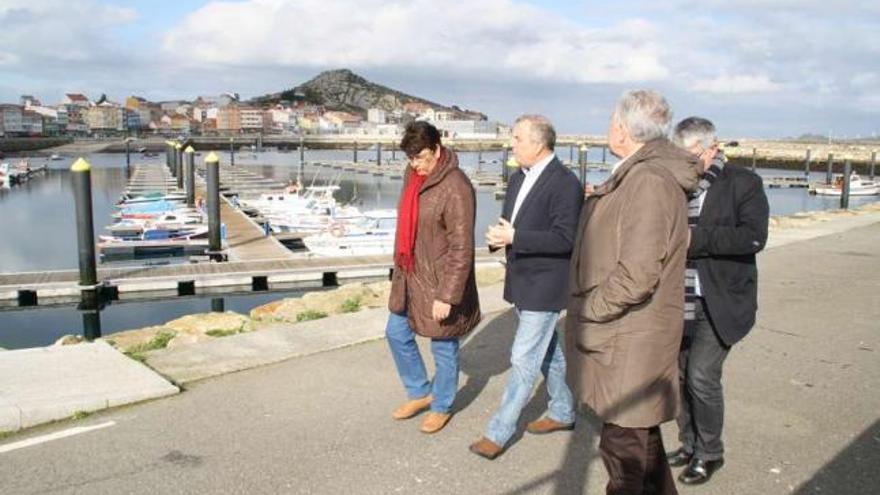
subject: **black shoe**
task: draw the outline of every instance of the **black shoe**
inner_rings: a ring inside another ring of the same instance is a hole
[[[686,451],[682,448],[680,448],[675,451],[667,454],[667,459],[670,467],[680,467],[685,466],[689,464],[693,455],[693,454]]]
[[[697,458],[693,458],[687,468],[679,475],[678,480],[682,483],[688,485],[696,485],[705,483],[709,481],[713,473],[722,467],[724,463],[723,459],[708,461],[702,460]]]

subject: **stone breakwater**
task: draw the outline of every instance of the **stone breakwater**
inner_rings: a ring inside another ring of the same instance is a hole
[[[0,141],[0,152],[5,153],[19,153],[36,151],[64,145],[72,142],[73,138],[2,138]]]
[[[806,227],[823,222],[827,222],[846,217],[857,216],[880,211],[880,202],[875,202],[850,210],[833,210],[821,211],[801,212],[785,216],[774,216],[770,218],[769,229],[771,236],[774,231]]]
[[[741,166],[750,167],[754,158],[757,167],[804,171],[806,155],[810,150],[810,170],[815,173],[826,172],[829,155],[833,155],[833,173],[843,173],[845,161],[849,159],[855,172],[865,175],[870,174],[870,165],[875,152],[880,151],[880,142],[850,144],[842,143],[826,143],[791,141],[769,141],[745,139],[738,141],[739,146],[726,148],[725,152],[732,163]]]
[[[280,299],[255,308],[247,315],[232,312],[195,314],[184,316],[160,325],[114,333],[102,339],[122,351],[133,355],[160,348],[171,348],[205,341],[239,333],[257,331],[276,324],[294,324],[305,321],[323,318],[329,315],[354,312],[364,309],[384,307],[387,303],[390,291],[390,281],[347,284],[332,290],[310,292],[300,297]],[[477,284],[483,287],[503,282],[504,270],[501,265],[477,268]],[[80,336],[68,335],[58,340],[55,345],[68,345],[83,342]]]

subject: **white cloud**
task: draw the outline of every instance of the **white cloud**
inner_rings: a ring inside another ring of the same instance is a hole
[[[62,0],[3,0],[0,10],[0,47],[13,56],[6,59],[24,63],[43,64],[90,61],[106,57],[118,49],[112,41],[113,30],[135,19],[137,15],[135,10],[101,4],[94,0],[87,0],[74,2]]]
[[[734,94],[757,93],[773,93],[781,90],[783,86],[771,80],[767,75],[720,75],[710,79],[699,80],[694,83],[693,89],[700,92],[716,94]]]
[[[669,75],[661,59],[659,45],[641,34],[651,30],[648,21],[634,21],[604,29],[586,29],[544,10],[510,0],[441,3],[431,0],[392,2],[373,0],[343,0],[339,1],[305,0],[296,3],[274,0],[252,0],[238,3],[211,3],[190,15],[165,36],[163,46],[167,53],[190,57],[203,63],[236,66],[271,65],[360,68],[389,66],[441,72],[497,71],[497,76],[582,83],[659,81]]]
[[[0,66],[5,65],[10,65],[18,62],[19,58],[14,54],[10,53],[0,52]]]
[[[159,100],[232,90],[248,97],[290,87],[325,69],[348,67],[377,82],[445,103],[470,106],[496,117],[510,117],[527,109],[569,116],[571,131],[598,120],[587,111],[596,107],[604,117],[617,94],[632,87],[654,87],[695,113],[713,112],[741,125],[743,135],[754,129],[806,128],[814,122],[836,122],[835,128],[862,126],[880,111],[875,93],[880,81],[880,2],[809,0],[711,0],[699,5],[679,0],[661,3],[638,0],[592,3],[579,14],[555,13],[540,0],[477,0],[443,3],[430,0],[253,0],[213,1],[179,19],[146,2],[131,2],[152,25],[169,26],[167,33],[155,33],[133,22],[139,14],[131,9],[109,6],[105,0],[0,0],[0,101],[17,101],[18,95],[34,93],[51,102],[67,89],[107,95],[117,100],[131,93]]]
[[[855,87],[859,88],[870,89],[874,92],[880,87],[880,73],[876,72],[861,72],[853,75],[851,79],[851,84]]]

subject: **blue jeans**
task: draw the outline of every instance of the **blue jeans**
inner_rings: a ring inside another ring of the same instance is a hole
[[[550,399],[547,416],[556,421],[567,424],[575,422],[575,417],[572,393],[565,381],[566,365],[555,326],[560,312],[521,311],[517,309],[519,323],[511,352],[511,367],[500,407],[489,423],[486,437],[497,445],[504,446],[515,431],[517,422],[522,411],[531,396],[539,371],[544,375]]]
[[[433,381],[428,380],[426,369],[415,339],[415,335],[408,322],[407,316],[390,313],[386,328],[386,336],[396,367],[409,399],[417,399],[432,394],[431,411],[447,414],[451,410],[458,387],[459,365],[459,338],[443,339],[431,339],[431,349],[435,364],[435,375]]]

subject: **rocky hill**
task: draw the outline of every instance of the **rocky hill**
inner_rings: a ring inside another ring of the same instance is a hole
[[[324,71],[311,80],[288,90],[256,98],[251,102],[262,106],[274,104],[282,100],[294,101],[303,100],[308,104],[323,105],[328,110],[346,111],[366,116],[368,108],[379,108],[389,112],[403,108],[404,104],[414,102],[426,104],[436,110],[453,112],[457,118],[487,118],[482,113],[466,111],[456,106],[448,107],[428,100],[407,94],[367,80],[347,69]]]

